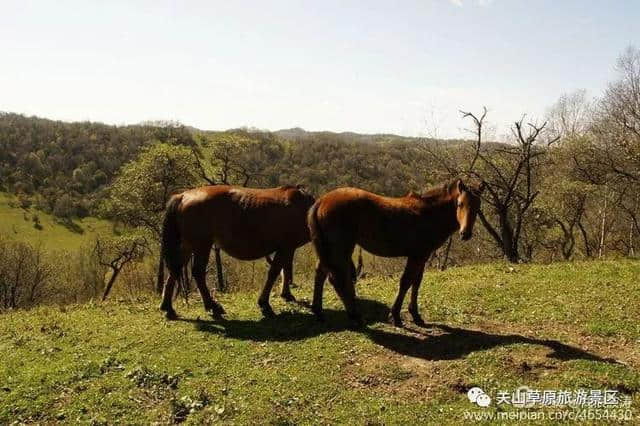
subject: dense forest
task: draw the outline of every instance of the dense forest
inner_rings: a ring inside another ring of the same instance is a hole
[[[185,127],[174,123],[150,123],[133,126],[111,126],[92,122],[69,123],[0,112],[0,190],[18,194],[24,204],[33,203],[40,209],[62,218],[81,217],[94,213],[97,201],[104,196],[104,191],[122,165],[136,157],[142,147],[156,141],[188,145],[193,143],[192,137]]]
[[[470,130],[469,139],[447,141],[386,135],[361,135],[353,133],[307,132],[297,128],[273,132],[245,129],[214,132],[195,129],[176,123],[149,123],[127,126],[112,126],[96,123],[67,123],[9,113],[0,113],[0,190],[18,195],[22,207],[32,206],[66,221],[89,215],[105,218],[128,229],[127,237],[103,242],[93,254],[114,277],[123,266],[113,269],[107,257],[135,262],[157,252],[160,222],[165,204],[171,193],[198,185],[223,183],[256,187],[271,187],[286,184],[304,184],[315,196],[338,186],[356,186],[384,195],[399,196],[458,177],[487,184],[473,242],[466,244],[455,241],[443,248],[433,260],[438,267],[503,258],[511,262],[542,262],[611,256],[636,257],[640,233],[640,50],[631,47],[621,55],[617,64],[618,76],[598,98],[590,98],[584,90],[562,95],[538,121],[516,115],[509,135],[499,140],[485,140],[490,110],[462,112],[460,120]],[[241,267],[226,259],[227,269]],[[4,265],[11,264],[9,255],[4,256]]]

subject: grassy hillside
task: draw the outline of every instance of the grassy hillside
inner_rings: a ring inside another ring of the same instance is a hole
[[[42,244],[45,248],[54,250],[61,249],[68,250],[78,248],[84,244],[92,241],[97,233],[112,233],[112,224],[106,221],[90,217],[82,219],[75,219],[71,225],[64,225],[50,215],[32,208],[24,209],[15,207],[18,203],[15,196],[0,192],[0,235],[4,235],[10,238],[35,244]],[[33,219],[34,215],[38,216],[41,229],[35,228]]]
[[[358,283],[367,325],[361,330],[348,330],[345,314],[330,287],[325,293],[328,321],[319,324],[303,304],[286,304],[274,296],[275,319],[262,320],[255,303],[258,292],[223,295],[221,299],[228,312],[225,320],[213,321],[205,317],[198,301],[175,304],[182,320],[167,322],[159,313],[156,300],[121,301],[65,308],[47,307],[2,315],[0,328],[0,424],[13,421],[114,423],[185,422],[262,423],[459,424],[465,411],[495,413],[506,406],[482,409],[469,403],[465,392],[472,386],[481,386],[494,400],[498,390],[512,391],[523,384],[540,390],[613,389],[631,398],[634,415],[640,415],[640,263],[628,261],[522,266],[514,268],[498,264],[427,273],[420,297],[422,313],[429,326],[421,329],[408,322],[405,329],[394,328],[385,320],[397,287],[397,278],[370,278]],[[302,302],[310,300],[310,283],[295,291]]]

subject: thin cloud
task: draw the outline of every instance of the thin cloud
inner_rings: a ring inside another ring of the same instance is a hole
[[[458,7],[463,7],[463,3],[462,0],[449,0],[450,3]]]

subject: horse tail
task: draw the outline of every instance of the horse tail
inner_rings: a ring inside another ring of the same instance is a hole
[[[333,267],[332,262],[332,256],[329,242],[327,240],[321,228],[318,220],[317,211],[319,205],[318,201],[312,205],[309,211],[307,219],[310,236],[321,265],[330,269]],[[352,259],[349,259],[349,266],[352,283],[355,285],[357,281],[358,272]]]
[[[310,209],[308,215],[307,220],[310,233],[310,237],[321,264],[328,266],[327,263],[330,262],[330,252],[329,245],[322,231],[318,220],[317,211],[319,206],[319,202],[315,202]]]
[[[181,280],[182,264],[182,257],[180,251],[180,243],[181,237],[177,218],[178,208],[182,200],[182,194],[172,196],[167,204],[164,218],[162,228],[161,255],[161,261],[164,261],[173,277],[178,280]]]

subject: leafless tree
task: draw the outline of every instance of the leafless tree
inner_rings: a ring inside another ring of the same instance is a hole
[[[529,210],[539,194],[537,183],[538,176],[546,148],[555,142],[557,138],[547,139],[545,144],[540,143],[546,124],[524,123],[524,116],[512,126],[513,144],[486,143],[483,139],[483,132],[486,125],[487,110],[485,106],[481,114],[476,114],[466,111],[460,111],[463,119],[469,119],[472,123],[470,131],[474,136],[470,144],[459,149],[457,155],[449,150],[441,151],[427,145],[427,150],[451,177],[462,175],[472,176],[485,183],[486,189],[483,196],[483,207],[479,217],[484,227],[509,261],[520,262],[519,245],[523,227]]]
[[[41,246],[33,246],[28,243],[2,240],[0,244],[0,309],[12,309],[31,306],[39,302],[44,296],[44,291],[52,278],[53,266],[44,259],[44,251]]]
[[[126,265],[143,257],[148,245],[146,239],[142,237],[122,237],[124,238],[103,239],[97,238],[94,249],[94,253],[100,265],[104,266],[111,270],[111,275],[106,285],[102,299],[104,301],[108,296],[119,274]]]
[[[599,256],[604,254],[609,226],[610,218],[619,218],[623,214],[627,219],[628,238],[626,238],[629,253],[633,252],[634,235],[640,236],[640,231],[636,225],[638,221],[637,188],[640,183],[640,49],[630,46],[619,58],[616,65],[618,78],[609,84],[602,98],[597,103],[589,133],[583,139],[579,150],[575,151],[574,162],[585,180],[601,187],[601,197],[599,205],[599,237],[597,245]]]
[[[580,89],[573,92],[562,94],[556,103],[547,111],[547,117],[549,132],[552,136],[563,138],[571,138],[588,134],[592,125],[594,103],[588,96],[586,89]]]

